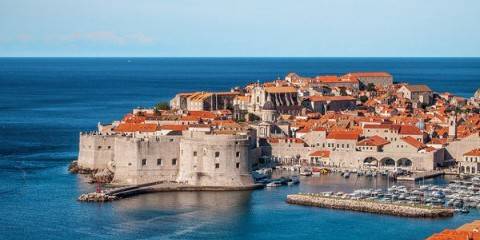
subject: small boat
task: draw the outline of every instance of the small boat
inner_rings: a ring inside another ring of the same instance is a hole
[[[278,187],[282,185],[279,181],[273,181],[269,183],[265,186],[268,187]]]
[[[343,176],[345,178],[349,178],[350,176],[350,172],[345,172]]]
[[[305,176],[311,176],[312,174],[312,172],[308,170],[304,170],[300,172],[300,175]]]

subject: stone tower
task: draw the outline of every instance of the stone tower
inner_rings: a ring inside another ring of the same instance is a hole
[[[453,112],[449,115],[449,121],[448,138],[451,140],[455,139],[457,134],[457,129],[456,114],[457,113]]]

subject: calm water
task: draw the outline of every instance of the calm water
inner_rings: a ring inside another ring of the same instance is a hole
[[[420,220],[286,205],[284,201],[286,194],[301,191],[348,190],[356,187],[374,185],[371,180],[351,178],[347,180],[336,176],[305,179],[300,186],[250,192],[210,193],[167,193],[146,195],[106,204],[87,204],[74,201],[80,193],[93,190],[80,176],[67,174],[67,165],[77,154],[78,131],[93,130],[98,122],[111,122],[137,106],[150,106],[159,101],[167,100],[177,92],[199,90],[223,90],[255,81],[273,80],[291,71],[306,75],[327,74],[340,74],[350,71],[387,71],[392,73],[397,81],[427,84],[436,91],[447,91],[469,98],[480,85],[480,59],[381,59],[344,59],[340,58],[324,59],[307,58],[239,59],[74,59],[0,59],[0,239],[289,239],[293,238],[354,239],[420,239],[446,227],[453,228],[480,216],[477,212],[441,220]],[[385,185],[385,180],[378,179],[377,185]]]

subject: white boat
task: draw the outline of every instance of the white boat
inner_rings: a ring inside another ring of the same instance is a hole
[[[312,174],[313,173],[309,170],[304,170],[300,172],[300,175],[305,176],[311,176]]]
[[[269,183],[265,186],[268,187],[277,187],[281,186],[281,183],[276,181],[273,181]]]

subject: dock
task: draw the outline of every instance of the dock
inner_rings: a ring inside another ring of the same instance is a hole
[[[355,211],[389,215],[404,217],[419,218],[437,218],[452,217],[454,214],[454,209],[439,207],[431,207],[423,205],[413,205],[371,201],[358,199],[345,199],[338,197],[327,197],[319,194],[305,193],[299,194],[288,195],[286,201],[287,203],[291,204],[324,208],[334,209]]]
[[[433,170],[435,171],[430,171],[413,173],[412,175],[404,176],[398,176],[397,179],[399,181],[417,181],[419,180],[433,178],[439,176],[445,175],[445,172],[440,170],[437,171]]]
[[[197,191],[243,191],[259,189],[264,188],[264,184],[256,184],[241,186],[202,186],[190,185],[182,183],[171,181],[161,181],[159,182],[155,182],[136,185],[120,187],[106,190],[99,192],[86,193],[79,196],[77,201],[90,202],[103,202],[112,201],[148,193],[162,192]]]

